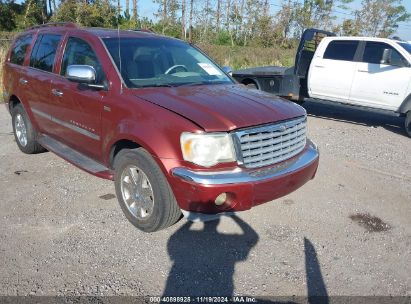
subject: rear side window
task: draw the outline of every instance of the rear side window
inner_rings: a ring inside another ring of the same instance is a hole
[[[56,53],[57,52],[57,48],[61,39],[61,35],[44,34],[38,37],[35,44],[31,55],[30,62],[30,66],[45,71],[52,72]]]
[[[88,43],[81,39],[73,37],[70,37],[68,40],[67,45],[65,49],[61,70],[61,75],[65,76],[68,65],[87,65],[91,66],[95,69],[96,73],[96,82],[98,83],[102,82],[104,78],[102,68],[96,55],[92,48]]]
[[[383,58],[384,50],[387,49],[391,50],[391,52],[392,65],[405,66],[407,63],[406,59],[396,50],[391,46],[387,44],[379,42],[367,42],[366,44],[362,61],[366,63],[376,64],[380,64]]]
[[[32,35],[28,35],[20,37],[19,37],[16,41],[12,49],[10,57],[10,62],[15,64],[22,65],[24,62],[25,57],[27,49],[30,45],[32,41]]]
[[[338,60],[347,61],[354,61],[355,54],[359,43],[359,41],[350,41],[338,40],[330,42],[324,54],[324,59]]]

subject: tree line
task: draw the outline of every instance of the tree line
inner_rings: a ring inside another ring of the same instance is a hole
[[[402,0],[362,0],[361,5],[355,9],[350,8],[351,0],[213,0],[152,0],[158,9],[151,17],[140,15],[138,0],[125,0],[124,6],[117,0],[28,0],[18,3],[14,0],[0,0],[0,31],[19,31],[33,25],[49,22],[75,22],[83,26],[122,28],[132,29],[143,28],[195,42],[203,42],[227,45],[256,46],[267,46],[280,45],[286,47],[292,46],[297,41],[304,29],[312,27],[328,30],[344,35],[358,35],[388,37],[395,33],[399,23],[408,21],[411,16],[402,4]]]

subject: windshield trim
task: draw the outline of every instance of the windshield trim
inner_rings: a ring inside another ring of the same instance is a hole
[[[411,43],[405,42],[397,42],[399,46],[407,52],[407,54],[411,55]]]
[[[98,38],[103,46],[106,52],[110,59],[111,63],[115,69],[120,80],[120,85],[122,90],[123,87],[128,88],[128,87],[125,82],[114,60],[105,43],[102,37],[98,37]]]
[[[160,37],[169,40],[176,40],[187,44],[195,49],[199,52],[214,64],[230,81],[225,82],[219,81],[215,83],[206,83],[202,85],[221,85],[224,84],[231,85],[236,83],[232,76],[226,73],[221,66],[217,63],[201,49],[192,43],[190,43],[180,39],[167,37]],[[114,67],[120,80],[121,84],[121,88],[134,89],[143,89],[160,87],[161,86],[151,85],[152,86],[129,87],[126,83],[119,69],[105,43],[104,40],[113,40],[119,38],[113,37],[98,37],[106,52],[110,59],[111,63]],[[136,38],[126,37],[129,39],[149,39],[147,38]],[[173,86],[173,85],[168,86],[175,88],[182,85]],[[163,87],[169,87],[164,85]],[[201,85],[203,84],[196,84]]]

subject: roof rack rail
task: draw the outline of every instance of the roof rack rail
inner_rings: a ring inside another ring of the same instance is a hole
[[[74,28],[78,28],[78,27],[75,23],[71,22],[52,22],[44,24],[43,24],[30,27],[27,29],[29,30],[41,28],[56,26],[56,27],[58,26]]]
[[[150,29],[144,28],[140,28],[138,29],[131,29],[131,31],[142,32],[150,33],[154,33],[154,31]]]

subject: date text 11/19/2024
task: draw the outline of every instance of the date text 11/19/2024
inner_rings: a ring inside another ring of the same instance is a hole
[[[169,297],[165,296],[163,297],[150,297],[149,299],[150,303],[161,303],[159,302],[168,303],[257,303],[257,299],[253,297],[243,296],[236,296],[230,297],[218,296],[214,297],[210,296],[197,296],[193,297],[187,296],[178,296],[180,297],[172,296]]]

